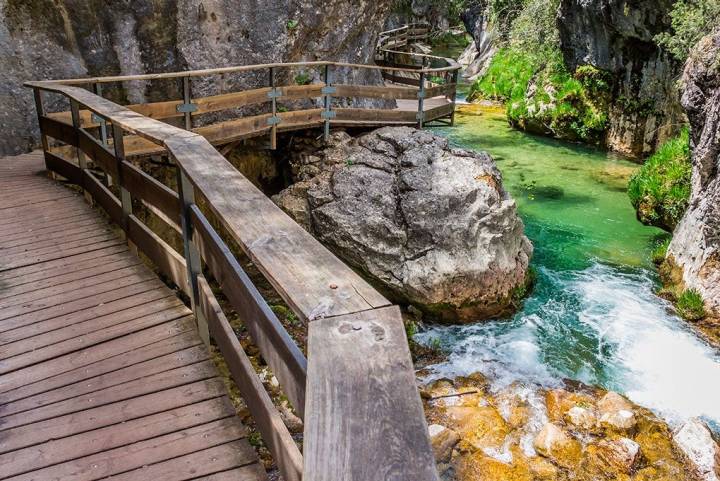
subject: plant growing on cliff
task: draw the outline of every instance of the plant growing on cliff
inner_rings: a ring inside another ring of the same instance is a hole
[[[659,33],[654,39],[660,46],[664,47],[675,57],[682,62],[686,60],[693,46],[704,36],[710,33],[717,26],[720,15],[720,0],[678,0],[670,13],[672,31]]]
[[[691,321],[696,321],[704,318],[706,314],[702,297],[698,291],[694,289],[685,289],[680,295],[677,300],[676,306],[679,314],[685,319]]]
[[[688,128],[684,128],[677,137],[669,140],[660,147],[631,178],[628,185],[628,194],[633,205],[637,211],[638,219],[645,224],[654,225],[672,231],[683,216],[688,204],[690,194],[691,170],[689,139]]]
[[[654,264],[658,265],[665,261],[670,243],[671,239],[672,238],[668,237],[656,243],[651,252],[651,259]]]

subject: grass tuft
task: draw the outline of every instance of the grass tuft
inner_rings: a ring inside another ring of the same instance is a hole
[[[676,304],[678,312],[684,319],[691,321],[696,321],[704,318],[706,314],[702,297],[698,291],[694,289],[685,289],[679,296]]]
[[[645,224],[657,226],[669,231],[674,229],[684,214],[690,197],[692,169],[690,159],[689,135],[687,127],[676,137],[669,140],[660,147],[631,178],[628,184],[628,194],[633,205],[637,211],[639,220]]]
[[[651,252],[651,259],[654,264],[658,265],[665,261],[667,253],[671,240],[669,237],[661,241],[657,242]]]

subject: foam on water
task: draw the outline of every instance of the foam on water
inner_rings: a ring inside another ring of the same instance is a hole
[[[460,326],[436,326],[418,334],[416,340],[429,344],[435,338],[449,354],[448,361],[431,367],[429,379],[458,376],[480,371],[490,379],[495,390],[506,389],[514,383],[523,386],[551,387],[559,385],[563,379],[572,379],[618,391],[625,394],[636,403],[653,409],[673,424],[693,416],[701,416],[716,425],[720,424],[720,383],[712,381],[720,378],[720,356],[694,334],[672,312],[669,305],[653,293],[654,285],[650,272],[643,269],[624,271],[616,267],[595,263],[585,270],[556,272],[540,268],[537,288],[520,313],[511,319]]]

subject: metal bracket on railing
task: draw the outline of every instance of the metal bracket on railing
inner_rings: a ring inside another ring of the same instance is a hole
[[[337,88],[331,85],[332,80],[329,65],[324,66],[323,80],[325,85],[321,88],[321,92],[323,95],[323,105],[324,109],[320,117],[324,119],[324,138],[326,142],[329,140],[330,132],[330,120],[336,116],[334,111],[332,113],[332,99],[331,95],[337,92]]]
[[[181,103],[183,104],[178,104],[176,107],[177,112],[182,113],[191,113],[195,112],[199,109],[198,108],[197,104],[189,103]]]
[[[425,117],[425,116],[424,112],[418,112],[416,115],[416,119],[421,123],[424,121]]]
[[[267,119],[267,124],[273,126],[271,125],[276,125],[281,123],[281,118],[277,116],[273,116]]]
[[[332,111],[325,111],[321,112],[321,118],[326,119],[332,119],[336,117],[336,112]]]
[[[334,94],[337,92],[337,88],[333,86],[326,86],[321,88],[321,93],[324,95],[329,95]]]
[[[417,92],[417,97],[418,99],[422,99],[426,98],[426,92],[422,90],[421,90]]]
[[[272,90],[267,93],[267,97],[271,99],[275,99],[279,98],[283,96],[282,90],[279,88],[273,88]]]

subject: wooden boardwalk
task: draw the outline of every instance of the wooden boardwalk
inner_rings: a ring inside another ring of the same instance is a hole
[[[226,389],[196,331],[191,311],[128,249],[124,241],[80,195],[46,178],[42,154],[29,154],[0,160],[0,479],[25,480],[94,480],[111,476],[115,480],[265,480],[266,475],[227,396]]]

